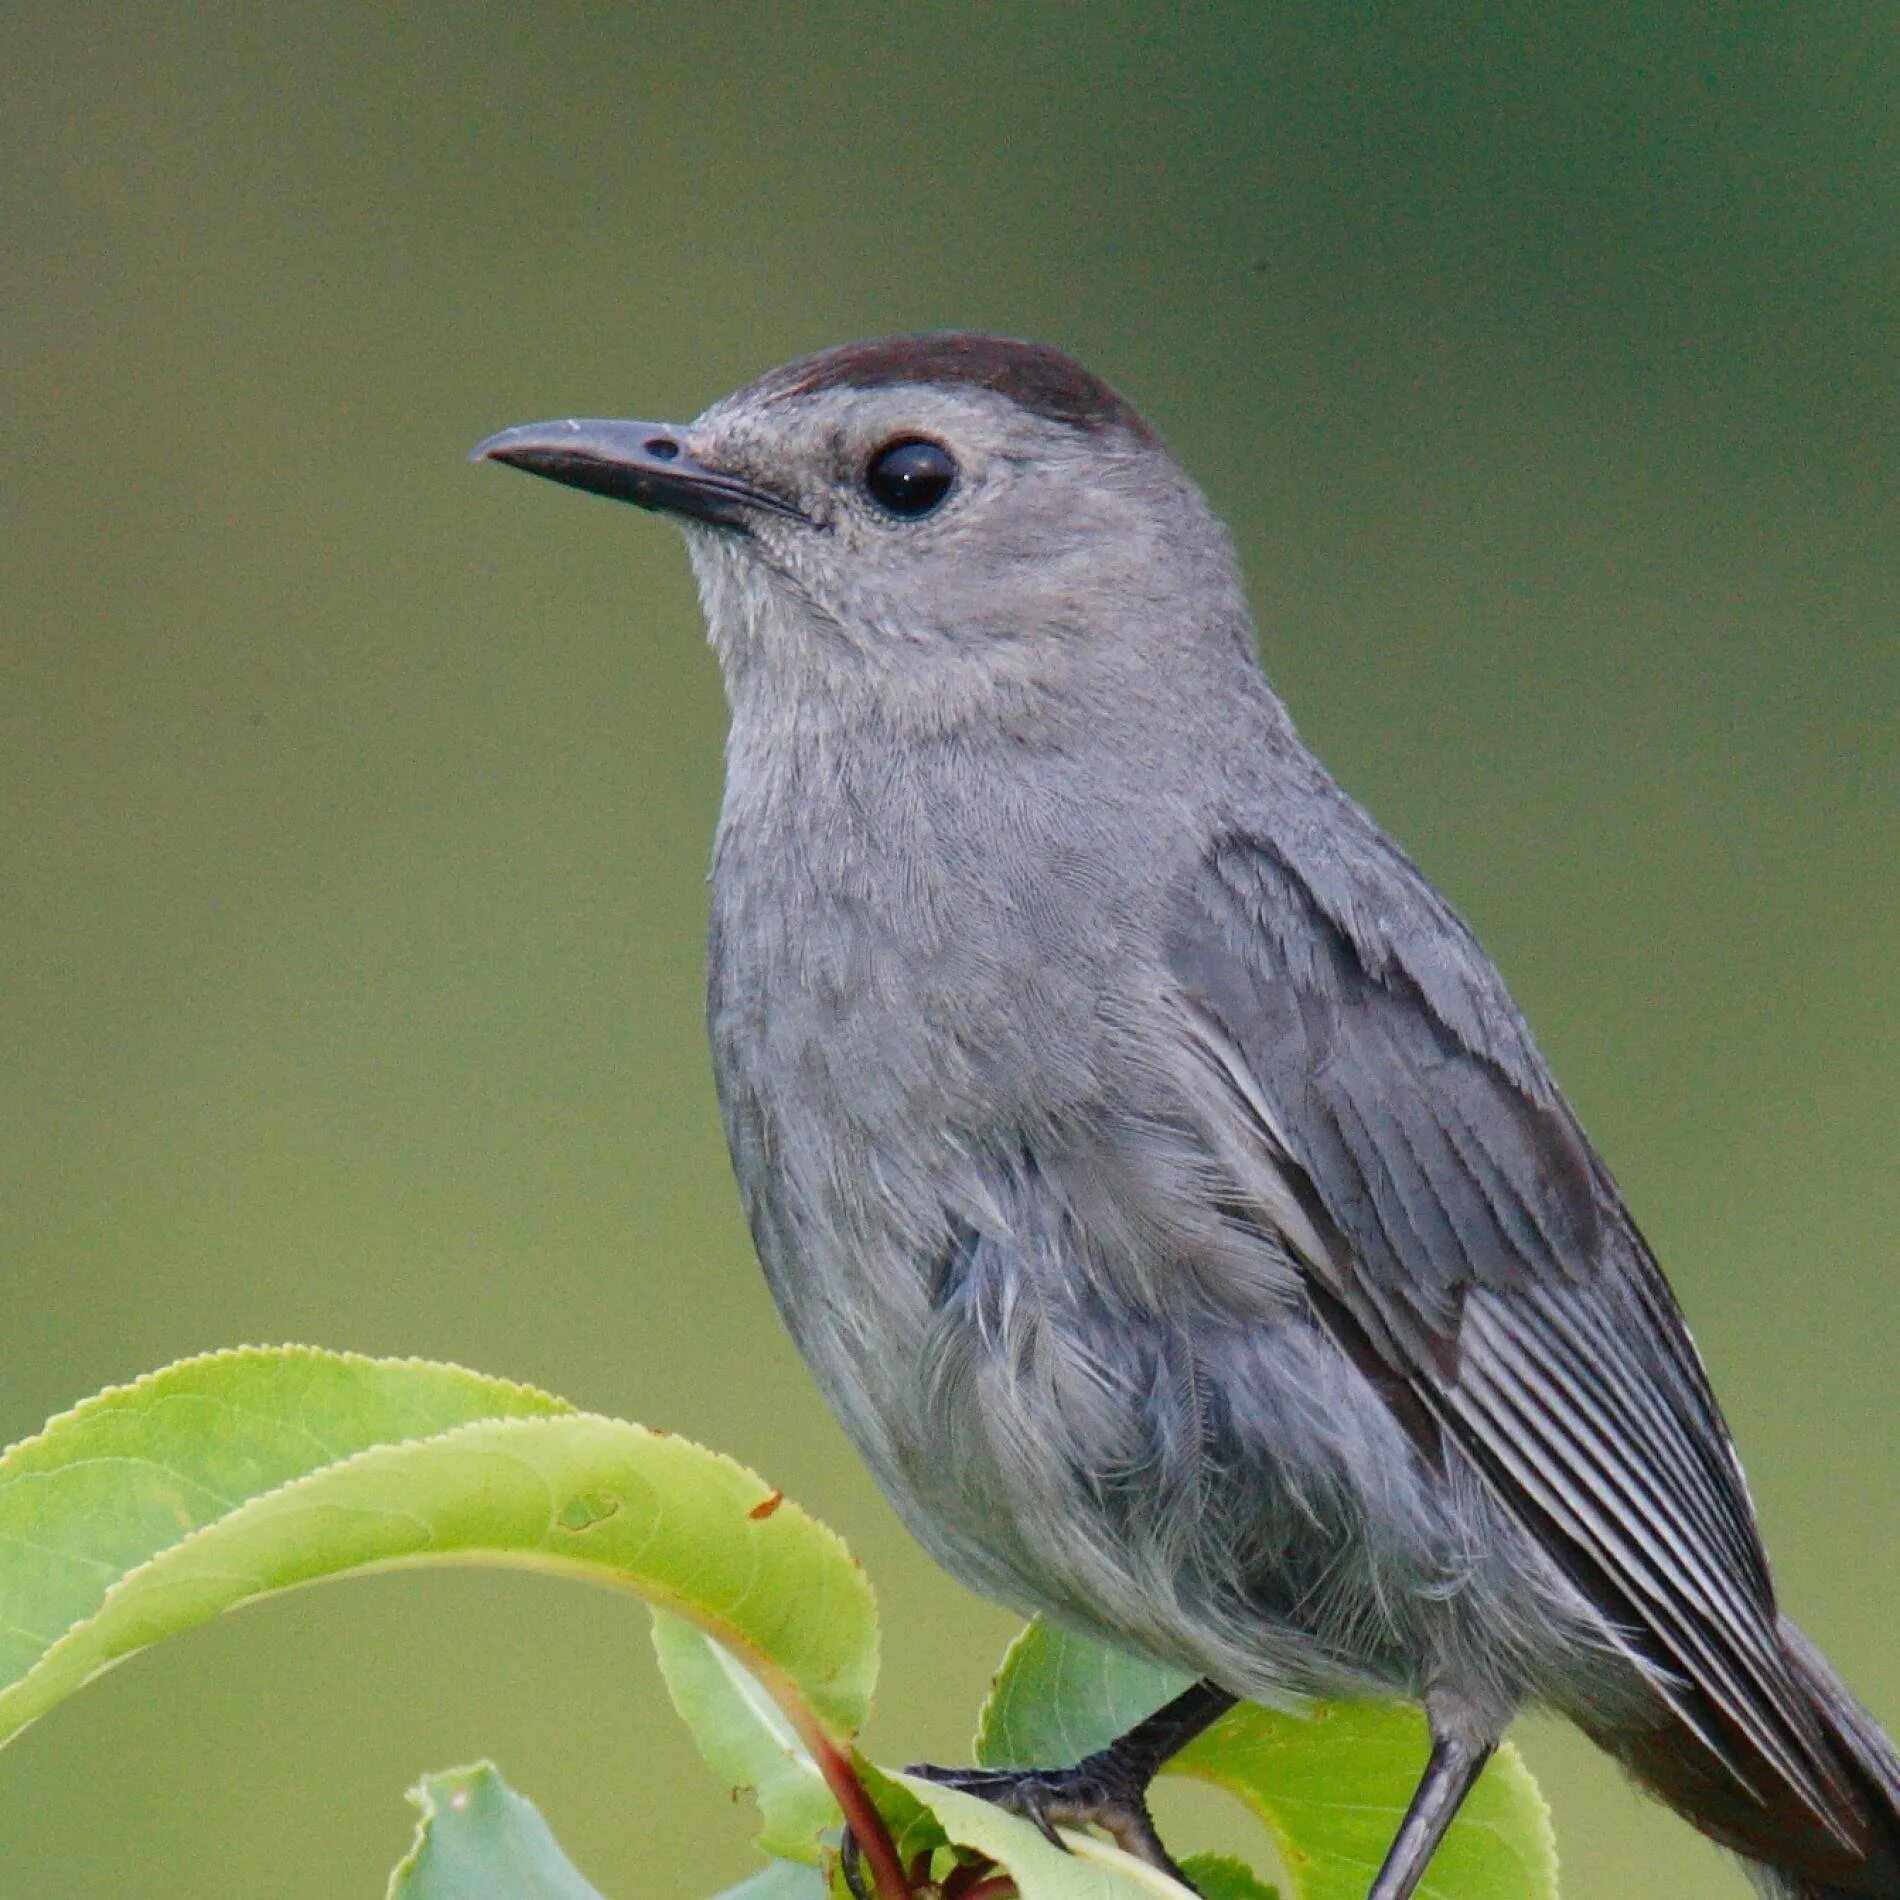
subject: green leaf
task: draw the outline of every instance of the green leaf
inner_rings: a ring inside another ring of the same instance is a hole
[[[88,1403],[0,1458],[0,1625],[8,1640],[0,1682],[0,1741],[134,1650],[274,1591],[368,1568],[468,1562],[532,1568],[624,1588],[699,1623],[759,1677],[810,1747],[847,1740],[863,1722],[876,1669],[875,1616],[868,1584],[835,1536],[733,1461],[666,1433],[567,1410],[559,1400],[450,1368],[287,1349],[194,1360]]]
[[[1039,1619],[1027,1624],[1006,1651],[979,1716],[973,1755],[982,1766],[1066,1766],[1106,1745],[1191,1685],[1193,1677],[1063,1632]]]
[[[813,1759],[784,1715],[746,1669],[695,1625],[657,1608],[653,1613],[653,1641],[671,1698],[713,1773],[736,1792],[751,1789],[760,1807],[759,1847],[773,1856],[818,1865],[823,1853],[822,1835],[841,1826],[842,1815]]]
[[[1194,1900],[1179,1883],[1106,1842],[1079,1831],[1061,1830],[1070,1852],[1051,1846],[1034,1827],[986,1801],[918,1777],[903,1775],[892,1777],[938,1819],[950,1841],[988,1856],[1015,1880],[1021,1900]]]
[[[860,1777],[890,1829],[900,1864],[909,1868],[920,1854],[953,1844],[1011,1874],[1023,1900],[1193,1900],[1181,1885],[1108,1843],[1080,1830],[1061,1829],[1069,1851],[1054,1849],[1034,1827],[987,1802],[919,1777],[892,1774],[858,1759]],[[1186,1864],[1189,1872],[1208,1871],[1211,1884],[1202,1890],[1203,1900],[1278,1900],[1273,1890],[1261,1885],[1239,1863],[1216,1856],[1202,1856]],[[947,1852],[935,1859],[934,1874],[940,1883],[952,1860]],[[842,1881],[834,1878],[833,1896],[846,1894]]]
[[[1230,1857],[1213,1854],[1199,1854],[1186,1858],[1181,1864],[1202,1900],[1279,1900],[1278,1889],[1262,1883],[1244,1863]]]
[[[562,1852],[543,1818],[530,1802],[509,1789],[491,1763],[483,1763],[424,1776],[408,1797],[421,1814],[412,1849],[391,1875],[386,1900],[602,1900]]]
[[[1293,1713],[1242,1704],[1173,1760],[1166,1771],[1192,1776],[1233,1793],[1266,1824],[1289,1878],[1288,1900],[1360,1900],[1395,1832],[1425,1765],[1428,1743],[1422,1715],[1401,1706],[1336,1704]],[[1029,1625],[1007,1652],[980,1721],[976,1752],[984,1763],[1062,1765],[1103,1745],[1179,1691],[1190,1678],[1116,1653],[1040,1622]],[[1507,1744],[1497,1754],[1462,1809],[1418,1891],[1421,1900],[1553,1900],[1557,1890],[1555,1849],[1546,1806],[1516,1750]]]
[[[1362,1900],[1370,1871],[1382,1861],[1424,1769],[1429,1745],[1423,1715],[1413,1708],[1371,1704],[1323,1704],[1302,1715],[1243,1705],[1184,1751],[1170,1767],[1234,1793],[1267,1825],[1298,1900]],[[1497,1753],[1466,1800],[1416,1892],[1419,1900],[1553,1900],[1557,1892],[1556,1854],[1547,1806],[1517,1751],[1507,1742]]]
[[[253,1497],[373,1446],[426,1436],[478,1419],[568,1412],[566,1403],[536,1391],[446,1365],[383,1360],[296,1348],[243,1349],[190,1359],[87,1400],[0,1456],[0,1686],[24,1677],[60,1633],[97,1611],[117,1578]]]
[[[947,1833],[933,1812],[917,1799],[899,1776],[886,1770],[854,1751],[851,1765],[855,1775],[885,1824],[899,1865],[908,1870],[925,1855],[944,1872],[952,1859]],[[835,1856],[831,1863],[832,1891],[838,1900],[852,1900]]]

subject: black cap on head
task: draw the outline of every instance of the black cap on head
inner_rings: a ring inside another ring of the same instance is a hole
[[[1036,415],[1089,432],[1120,428],[1151,442],[1153,434],[1136,410],[1105,382],[1051,346],[1016,339],[965,332],[943,331],[883,338],[832,347],[767,374],[744,394],[769,399],[847,388],[857,389],[930,384],[988,389]]]

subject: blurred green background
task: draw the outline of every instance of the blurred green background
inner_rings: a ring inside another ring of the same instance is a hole
[[[850,335],[957,323],[1057,340],[1124,387],[1206,482],[1243,548],[1272,673],[1319,749],[1477,923],[1671,1270],[1743,1443],[1787,1601],[1880,1714],[1900,1719],[1894,1303],[1896,558],[1897,50],[1891,14],[1862,6],[1417,9],[1327,6],[7,6],[0,33],[0,1438],[107,1382],[212,1345],[289,1339],[455,1358],[706,1439],[744,1457],[847,1534],[881,1587],[889,1661],[872,1745],[888,1759],[956,1758],[1009,1618],[960,1594],[910,1546],[858,1468],[776,1326],[737,1217],[701,1049],[699,952],[723,713],[680,549],[663,525],[460,459],[490,429],[555,413],[683,417],[775,361]],[[418,1771],[491,1752],[609,1894],[702,1895],[749,1864],[744,1819],[689,1756],[626,1603],[528,1578],[400,1576],[305,1594],[224,1621],[116,1671],[0,1756],[0,1896],[370,1895],[407,1838],[402,1790]],[[1561,1732],[1531,1725],[1526,1743],[1554,1798],[1571,1897],[1741,1895],[1740,1878]]]

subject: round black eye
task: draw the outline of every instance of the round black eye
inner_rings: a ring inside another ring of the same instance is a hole
[[[864,475],[865,489],[880,506],[903,519],[916,519],[933,511],[944,499],[956,479],[957,465],[948,452],[937,443],[918,438],[904,438],[885,445],[872,456]]]

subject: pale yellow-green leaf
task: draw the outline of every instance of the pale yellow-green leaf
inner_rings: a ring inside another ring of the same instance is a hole
[[[893,1777],[939,1820],[951,1842],[986,1854],[1014,1878],[1021,1900],[1193,1900],[1186,1887],[1089,1833],[1063,1830],[1069,1852],[1050,1845],[1032,1825],[973,1795],[966,1794],[914,1775]]]
[[[429,1436],[478,1419],[567,1413],[572,1408],[545,1393],[452,1366],[289,1347],[227,1351],[190,1359],[88,1399],[0,1455],[0,1686],[24,1677],[60,1635],[98,1609],[109,1587],[141,1564],[264,1492],[373,1446]]]
[[[88,1403],[0,1459],[0,1622],[9,1637],[0,1684],[0,1739],[5,1739],[110,1664],[146,1645],[271,1592],[357,1571],[451,1562],[533,1568],[626,1589],[700,1624],[757,1673],[794,1723],[819,1736],[849,1739],[864,1719],[876,1667],[875,1619],[868,1584],[836,1538],[749,1471],[699,1445],[639,1426],[564,1410],[559,1401],[449,1368],[291,1350],[197,1360]]]
[[[697,1626],[658,1608],[653,1613],[653,1642],[671,1698],[713,1773],[735,1791],[751,1790],[759,1808],[758,1844],[767,1854],[817,1865],[823,1852],[820,1836],[841,1826],[841,1813],[808,1750],[783,1713],[746,1669]]]

